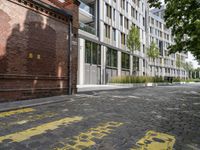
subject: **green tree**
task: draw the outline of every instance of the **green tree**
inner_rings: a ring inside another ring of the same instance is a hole
[[[165,13],[164,17],[166,24],[167,27],[172,29],[172,35],[174,36],[175,44],[169,47],[170,53],[182,52],[186,52],[190,51],[196,58],[196,59],[200,60],[200,0],[164,0],[166,7]],[[159,7],[162,5],[161,4],[160,0],[148,0],[149,4],[150,2],[150,7]]]
[[[194,69],[193,66],[192,62],[185,62],[187,63],[183,64],[183,68],[185,69],[188,74],[188,77],[191,78],[192,78],[192,73]]]
[[[176,57],[176,67],[181,68],[182,67],[182,63],[180,55],[177,54]]]
[[[139,29],[136,27],[132,25],[127,38],[127,46],[133,54],[133,51],[139,50],[140,48],[140,36]]]
[[[183,63],[182,62],[181,57],[178,53],[176,56],[176,66],[179,70],[179,77],[181,74],[181,67],[183,67]]]
[[[155,73],[155,68],[156,64],[155,59],[159,57],[160,51],[159,53],[159,49],[155,43],[155,42],[152,41],[149,48],[147,50],[147,54],[149,58],[153,59],[154,65],[154,71]]]
[[[140,48],[140,34],[139,29],[135,26],[132,25],[128,35],[127,38],[127,46],[133,55],[133,52],[138,50],[139,52]],[[133,72],[132,73],[133,75]]]

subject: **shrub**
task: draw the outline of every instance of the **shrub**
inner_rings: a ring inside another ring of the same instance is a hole
[[[173,80],[173,82],[181,82],[181,81],[180,77],[174,77]]]
[[[154,83],[163,82],[165,81],[161,78],[163,77],[156,77],[140,76],[122,76],[120,77],[113,77],[110,81],[110,83],[149,83],[153,82]]]

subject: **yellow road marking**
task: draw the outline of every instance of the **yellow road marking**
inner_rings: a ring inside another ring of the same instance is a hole
[[[122,125],[124,123],[114,122],[108,122],[99,126],[95,128],[90,128],[87,132],[81,133],[77,136],[73,137],[73,140],[69,141],[73,143],[74,144],[64,144],[63,142],[64,147],[60,148],[55,148],[55,150],[79,150],[83,149],[88,148],[96,144],[93,140],[94,139],[101,139],[111,133],[111,131],[118,127]]]
[[[35,109],[31,108],[24,108],[22,109],[14,110],[0,113],[0,118],[6,117],[17,114],[31,112],[35,111]]]
[[[50,112],[48,112],[46,113],[42,114],[31,115],[27,116],[26,117],[19,121],[19,119],[16,120],[18,121],[10,122],[0,122],[0,126],[6,128],[8,128],[14,125],[21,125],[26,123],[35,121],[40,120],[47,118],[53,117],[58,114]]]
[[[28,122],[31,122],[44,119],[47,118],[53,117],[57,114],[49,112],[48,112],[47,113],[41,114],[37,114],[32,116],[28,116],[26,120],[16,121],[17,122],[12,122],[11,125],[20,124],[24,124]]]
[[[175,137],[164,133],[161,133],[153,131],[148,131],[144,137],[137,142],[135,147],[130,150],[173,150],[173,147],[175,143]]]
[[[68,125],[74,122],[78,122],[78,121],[82,120],[82,117],[77,116],[72,118],[69,117],[56,121],[48,123],[46,123],[42,125],[35,127],[19,132],[18,132],[11,134],[3,136],[0,137],[0,143],[4,142],[3,141],[3,140],[10,139],[15,142],[20,142],[28,139],[34,136],[39,135],[46,132],[48,130],[52,130],[56,129],[61,125]]]

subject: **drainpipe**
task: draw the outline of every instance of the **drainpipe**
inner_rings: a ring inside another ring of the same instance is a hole
[[[69,88],[68,93],[70,95],[72,95],[72,68],[71,70],[72,66],[71,68],[72,62],[72,21],[73,20],[69,19],[68,35],[68,46],[69,44],[68,48],[67,52],[68,50],[68,90]]]

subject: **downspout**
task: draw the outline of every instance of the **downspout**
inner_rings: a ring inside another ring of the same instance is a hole
[[[72,68],[71,70],[72,66],[71,68],[72,62],[72,36],[71,38],[72,34],[72,20],[70,17],[69,21],[68,34],[68,46],[69,44],[68,48],[67,52],[68,50],[68,95],[72,95]]]

